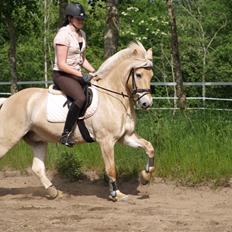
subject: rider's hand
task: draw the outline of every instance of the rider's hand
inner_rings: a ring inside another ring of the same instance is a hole
[[[83,77],[83,79],[85,83],[89,83],[93,77],[93,76],[88,74],[84,74]]]

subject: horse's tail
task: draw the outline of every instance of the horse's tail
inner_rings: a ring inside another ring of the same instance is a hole
[[[0,110],[3,104],[6,100],[8,98],[0,98]]]

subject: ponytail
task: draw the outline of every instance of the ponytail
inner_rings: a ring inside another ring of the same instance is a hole
[[[62,26],[67,26],[69,24],[69,20],[67,15],[65,19],[65,20]]]

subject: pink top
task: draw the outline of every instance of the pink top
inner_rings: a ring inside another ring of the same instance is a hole
[[[80,48],[78,38],[79,35],[72,26],[68,25],[59,29],[59,30],[54,39],[54,44],[53,42],[54,48],[55,48],[57,44],[64,45],[68,47],[66,62],[67,64],[76,69],[79,70],[82,68],[80,66],[83,62],[83,55],[86,48],[86,36],[84,31],[80,29],[80,32],[82,36],[82,41],[83,43],[81,49]],[[56,49],[55,50],[55,61],[54,65],[53,70],[59,70],[59,68],[57,64],[57,60]]]

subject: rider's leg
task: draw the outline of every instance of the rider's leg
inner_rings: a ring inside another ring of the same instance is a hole
[[[82,87],[80,83],[75,77],[67,76],[62,75],[55,73],[57,74],[53,76],[53,79],[56,85],[61,89],[64,94],[70,97],[74,100],[68,112],[63,132],[61,137],[60,140],[61,143],[67,146],[71,146],[75,143],[71,140],[71,135],[75,127],[77,119],[79,118],[82,109],[86,100],[84,92]]]
[[[76,124],[76,122],[79,116],[80,116],[81,108],[80,108],[74,103],[72,103],[72,104],[67,115],[65,123],[63,132],[60,139],[60,143],[61,143],[67,146],[73,146],[74,144],[74,143],[71,138],[72,133]]]

